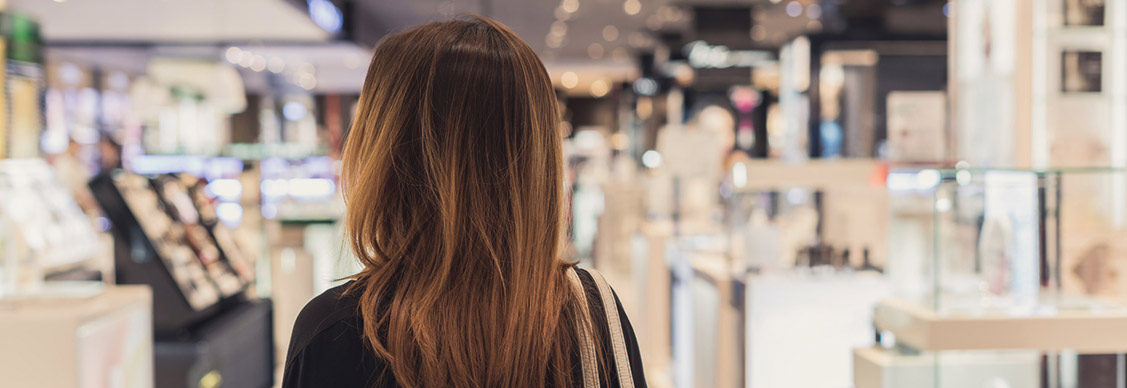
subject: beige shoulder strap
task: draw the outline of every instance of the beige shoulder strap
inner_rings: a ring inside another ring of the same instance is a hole
[[[569,267],[567,275],[581,307],[579,311],[581,315],[580,322],[578,322],[578,331],[580,350],[582,372],[584,388],[599,388],[598,368],[596,361],[596,351],[593,338],[592,327],[586,295],[581,281],[575,269]]]
[[[594,270],[587,270],[594,280],[598,288],[604,309],[614,355],[615,365],[618,373],[619,387],[624,388],[634,388],[634,382],[622,325],[613,291],[600,273]]]

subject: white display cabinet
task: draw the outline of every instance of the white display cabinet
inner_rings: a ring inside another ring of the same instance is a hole
[[[99,284],[55,284],[35,294],[0,299],[0,350],[0,374],[6,387],[98,388],[103,387],[138,388],[152,388],[154,384],[153,366],[152,297],[149,287],[141,286],[104,287]]]

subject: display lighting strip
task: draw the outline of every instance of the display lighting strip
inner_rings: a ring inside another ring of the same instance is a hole
[[[286,73],[288,80],[306,90],[312,90],[317,86],[316,69],[311,63],[304,63],[294,66],[288,66],[285,60],[277,56],[268,58],[260,54],[256,54],[248,49],[231,46],[225,50],[224,56],[227,62],[255,72],[269,71],[274,74],[281,74]]]

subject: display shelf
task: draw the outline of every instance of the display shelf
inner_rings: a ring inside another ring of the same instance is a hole
[[[247,278],[239,276],[223,249],[201,222],[201,215],[183,182],[172,176],[159,176],[154,179],[122,171],[101,175],[91,181],[90,186],[112,225],[115,244],[116,281],[125,284],[147,284],[153,288],[155,303],[154,323],[159,334],[173,334],[220,311],[225,302],[238,300],[249,285]]]
[[[984,386],[1035,387],[1040,386],[1041,368],[1041,356],[1036,352],[1023,351],[1015,352],[965,352],[937,354],[933,353],[905,353],[892,349],[871,348],[856,348],[853,353],[854,388],[947,388],[980,387]],[[1006,385],[996,385],[999,381]]]
[[[741,162],[746,173],[746,184],[736,184],[735,191],[754,191],[787,189],[797,187],[812,189],[838,189],[860,185],[865,186],[882,183],[887,169],[885,163],[874,159],[836,159],[832,160],[813,160],[796,163],[771,160],[759,161],[755,160]]]
[[[900,299],[890,299],[880,303],[874,312],[874,323],[879,330],[887,330],[894,335],[897,341],[925,351],[958,350],[1009,350],[1013,349],[1068,350],[1087,354],[1120,352],[1127,351],[1127,332],[1122,329],[1127,326],[1127,307],[1109,305],[1093,301],[1086,310],[1078,308],[1044,312],[1033,314],[1010,314],[1003,312],[984,312],[980,310],[974,313],[954,314],[940,314],[928,308]]]

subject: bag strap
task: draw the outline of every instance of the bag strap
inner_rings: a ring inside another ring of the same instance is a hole
[[[620,388],[634,388],[634,382],[624,334],[615,296],[611,288],[599,271],[588,270],[597,285],[605,312],[606,320],[608,326]]]
[[[604,310],[607,326],[614,355],[614,360],[620,388],[634,388],[634,382],[622,325],[613,291],[602,275],[594,270],[587,270],[596,284]],[[570,268],[567,272],[570,281],[577,296],[577,300],[581,303],[579,331],[581,360],[584,384],[584,388],[599,388],[598,368],[596,362],[596,350],[591,331],[592,327],[592,322],[588,306],[586,293],[575,268]]]
[[[585,388],[599,388],[598,368],[596,362],[597,355],[591,330],[593,326],[589,311],[586,294],[581,281],[574,267],[567,269],[567,275],[572,285],[573,290],[581,307],[578,312],[580,313],[580,322],[577,323],[578,331],[583,382]]]

